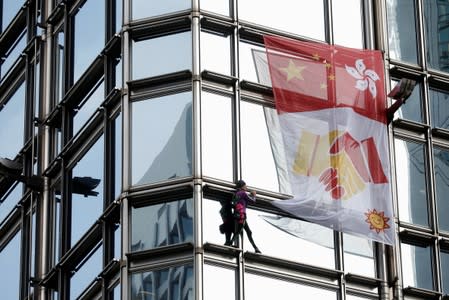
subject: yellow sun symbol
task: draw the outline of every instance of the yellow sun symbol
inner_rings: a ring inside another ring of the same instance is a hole
[[[370,224],[370,230],[374,230],[378,233],[387,229],[391,227],[387,224],[390,219],[389,217],[385,217],[383,212],[379,212],[375,209],[371,210],[367,210],[369,211],[364,215],[368,218],[365,221]]]

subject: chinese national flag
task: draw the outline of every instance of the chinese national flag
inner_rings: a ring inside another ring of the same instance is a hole
[[[385,243],[392,244],[394,240],[394,227],[389,174],[390,174],[386,111],[386,97],[384,79],[384,67],[381,51],[361,50],[324,44],[305,42],[269,36],[264,36],[268,64],[283,141],[283,146],[290,187],[294,197],[288,200],[274,202],[277,206],[299,217],[345,232],[354,234]]]

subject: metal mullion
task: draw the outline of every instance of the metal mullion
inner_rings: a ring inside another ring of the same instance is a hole
[[[332,0],[323,0],[324,16],[325,36],[325,40],[328,44],[332,45],[334,44],[333,25],[332,4]]]
[[[424,25],[424,12],[423,1],[421,0],[413,0],[415,3],[416,13],[415,17],[417,33],[418,33],[417,39],[418,45],[419,57],[418,57],[420,62],[423,69],[423,70],[427,70],[428,67],[426,57],[427,46],[426,43]]]

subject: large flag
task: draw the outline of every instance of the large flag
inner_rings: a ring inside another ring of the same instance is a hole
[[[394,244],[395,233],[390,184],[390,170],[388,150],[388,137],[386,111],[386,97],[384,81],[384,68],[381,51],[360,50],[337,46],[291,40],[277,37],[264,36],[271,82],[274,94],[279,127],[282,135],[273,142],[282,144],[278,148],[284,151],[273,154],[283,157],[275,157],[275,161],[282,164],[281,169],[285,170],[290,193],[294,196],[288,200],[274,201],[275,205],[296,216],[343,232],[350,233],[388,244]]]

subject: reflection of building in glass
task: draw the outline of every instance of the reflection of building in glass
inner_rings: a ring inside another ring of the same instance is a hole
[[[447,300],[449,293],[449,222],[447,217],[449,184],[449,2],[441,0],[367,0],[297,1],[133,0],[0,0],[0,156],[23,164],[16,177],[0,173],[0,266],[4,275],[0,281],[1,299],[65,300],[70,299],[263,300],[279,298],[280,292],[309,299],[430,299]],[[419,86],[390,126],[392,172],[397,244],[388,247],[362,238],[353,240],[341,233],[293,218],[271,205],[271,200],[288,198],[274,164],[265,122],[276,112],[269,83],[256,76],[252,48],[264,52],[263,38],[265,34],[338,45],[344,36],[343,46],[357,45],[383,50],[388,83],[405,77],[417,81]],[[235,182],[242,177],[258,194],[257,202],[248,209],[249,223],[263,254],[255,254],[245,238],[232,247],[223,246],[224,236],[218,232],[220,200],[230,196]],[[151,110],[151,124],[146,112],[141,107]],[[38,179],[39,184],[30,184],[29,178]],[[226,109],[225,117],[220,118],[220,109]],[[154,140],[142,138],[147,132]]]

